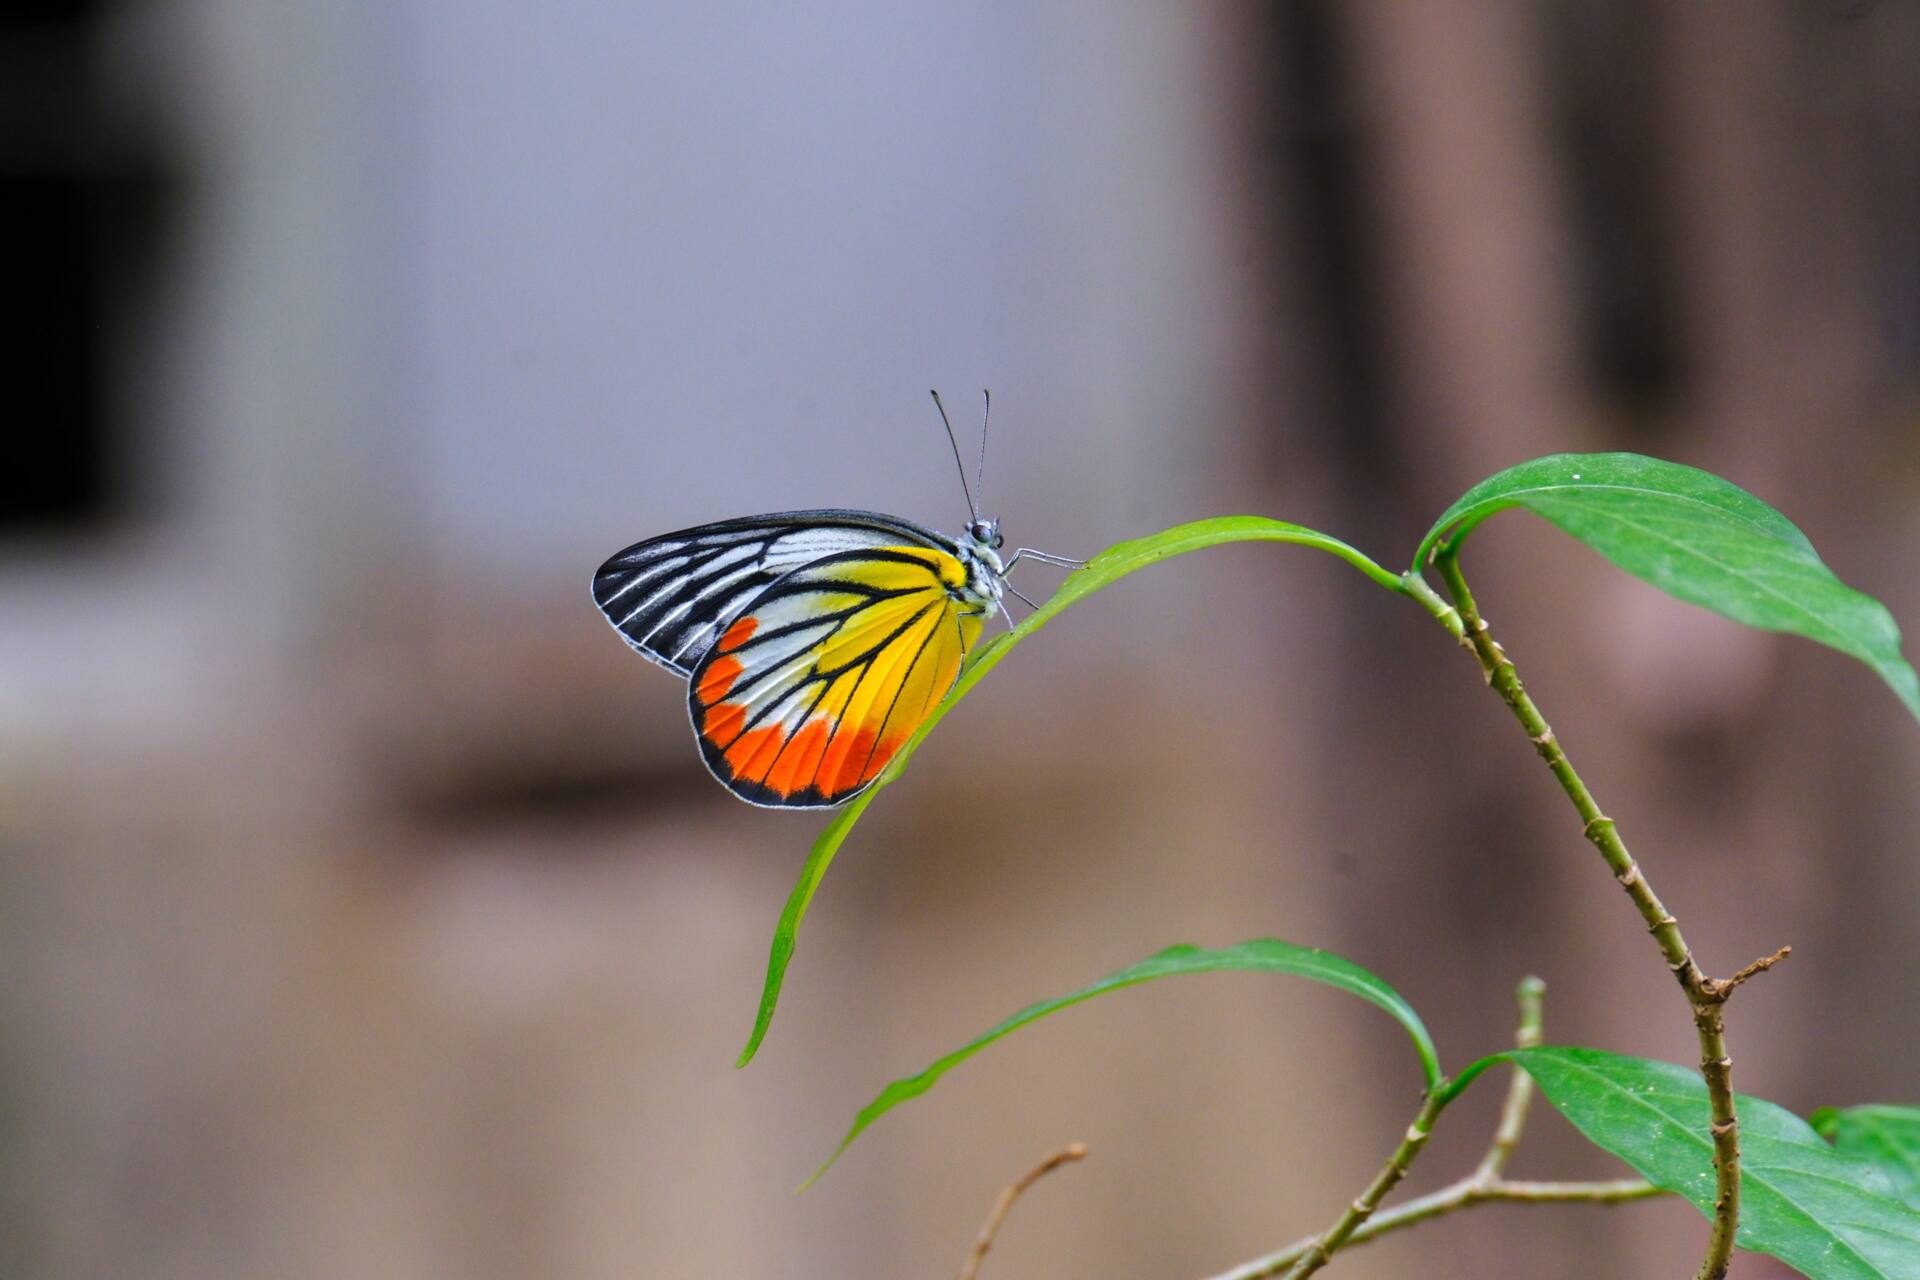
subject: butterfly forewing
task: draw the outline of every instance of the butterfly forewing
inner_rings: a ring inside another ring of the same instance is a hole
[[[868,786],[951,688],[981,626],[981,615],[953,594],[968,577],[960,559],[935,546],[894,544],[839,551],[795,568],[771,584],[733,617],[691,672],[688,703],[703,755],[716,776],[745,800],[783,808],[837,805]]]
[[[906,544],[950,550],[953,544],[943,536],[909,522],[865,512],[820,509],[719,522],[640,542],[611,557],[594,576],[594,601],[631,646],[651,660],[687,676],[734,619],[769,586],[800,566],[853,550]]]

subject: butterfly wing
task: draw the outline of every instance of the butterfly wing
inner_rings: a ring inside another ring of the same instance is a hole
[[[637,543],[611,557],[594,575],[594,601],[631,647],[652,661],[686,677],[739,613],[771,584],[802,565],[830,556],[860,549],[903,545],[951,550],[955,545],[942,535],[896,518],[861,511],[813,510],[737,519],[696,527]]]
[[[703,756],[716,777],[746,801],[773,807],[821,807],[839,804],[866,788],[951,688],[982,626],[984,612],[951,594],[966,583],[966,568],[955,556],[937,547],[900,544],[838,552],[796,568],[766,588],[741,611],[691,672],[689,709]]]

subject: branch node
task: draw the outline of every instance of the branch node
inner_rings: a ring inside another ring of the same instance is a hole
[[[1614,820],[1602,813],[1589,820],[1583,828],[1584,835],[1590,840],[1598,841],[1601,829],[1614,826]]]

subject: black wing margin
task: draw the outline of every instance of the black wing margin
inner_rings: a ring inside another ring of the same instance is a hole
[[[911,522],[875,513],[847,510],[808,510],[729,520],[687,529],[634,544],[609,558],[593,576],[593,600],[629,645],[648,659],[685,677],[737,616],[768,586],[797,568],[829,555],[862,548],[902,544],[931,546],[954,554],[953,540]]]

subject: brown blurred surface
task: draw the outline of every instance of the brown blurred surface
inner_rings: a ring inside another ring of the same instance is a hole
[[[1455,1066],[1506,1041],[1517,978],[1547,978],[1549,1038],[1687,1061],[1692,1030],[1657,956],[1475,669],[1419,611],[1303,549],[1234,546],[1149,571],[1075,608],[981,685],[859,826],[818,896],[766,1049],[736,1073],[774,919],[820,821],[737,805],[699,769],[677,683],[627,652],[586,599],[587,574],[624,542],[704,519],[808,505],[872,506],[953,528],[962,508],[924,388],[996,391],[989,503],[1016,541],[1076,555],[1193,516],[1252,510],[1324,528],[1397,565],[1448,500],[1497,467],[1556,450],[1630,448],[1716,470],[1784,509],[1845,579],[1920,620],[1920,9],[1892,4],[1433,4],[671,9],[667,7],[161,3],[35,5],[0,20],[8,132],[0,153],[26,286],[8,345],[23,437],[60,446],[7,482],[0,573],[0,1274],[25,1277],[951,1275],[999,1186],[1071,1138],[1093,1150],[1015,1209],[985,1277],[1201,1277],[1325,1224],[1391,1149],[1419,1082],[1399,1031],[1372,1011],[1317,987],[1240,975],[1166,982],[1084,1006],[1002,1043],[878,1125],[805,1197],[790,1194],[873,1092],[1018,1008],[1177,942],[1278,936],[1347,953],[1408,995]],[[1470,570],[1510,653],[1710,967],[1725,971],[1790,941],[1792,963],[1743,990],[1729,1017],[1739,1087],[1793,1106],[1920,1099],[1920,1014],[1910,993],[1920,922],[1920,733],[1868,670],[1809,643],[1746,632],[1626,579],[1546,526],[1510,514],[1477,535]],[[1343,1275],[1678,1275],[1703,1237],[1690,1209],[1662,1203],[1463,1214],[1340,1258]],[[1452,1113],[1409,1187],[1428,1189],[1477,1159],[1498,1099],[1489,1089]],[[1619,1168],[1543,1112],[1513,1168],[1520,1176],[1612,1176]]]

